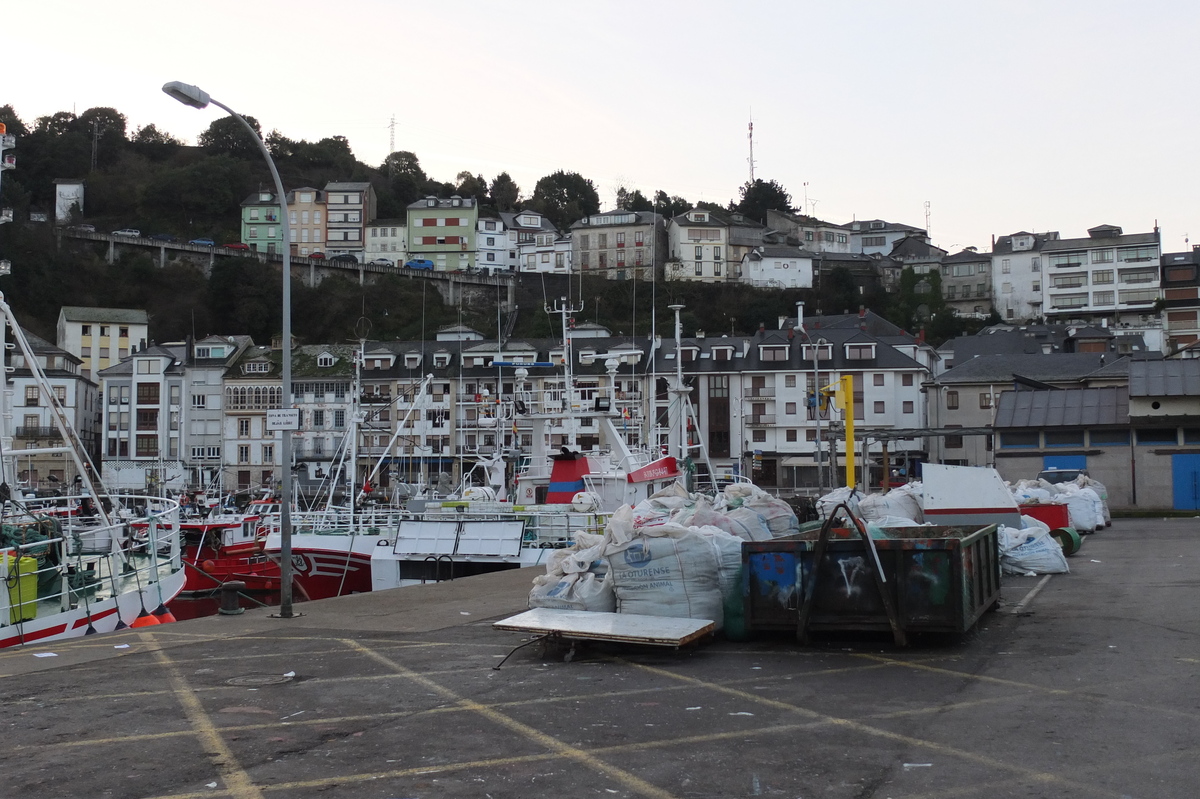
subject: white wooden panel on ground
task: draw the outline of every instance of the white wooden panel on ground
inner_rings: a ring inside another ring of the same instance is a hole
[[[714,632],[714,622],[711,620],[540,608],[536,608],[492,624],[495,629],[544,634],[557,634],[567,638],[612,641],[656,645],[679,646]]]

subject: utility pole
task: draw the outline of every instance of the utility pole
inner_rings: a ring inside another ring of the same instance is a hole
[[[389,156],[395,152],[395,130],[396,124],[395,115],[393,114],[390,119],[389,128],[390,132],[389,141]],[[394,177],[395,169],[395,165],[393,160],[389,159],[389,177]]]
[[[749,123],[749,131],[748,135],[749,143],[749,157],[748,157],[750,185],[753,186],[755,181],[755,162],[753,152],[753,129],[752,114]]]
[[[93,129],[91,153],[91,171],[95,172],[97,165],[98,141],[100,136],[98,120],[93,120],[92,125]]]

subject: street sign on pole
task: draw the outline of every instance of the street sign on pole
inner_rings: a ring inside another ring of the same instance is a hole
[[[300,430],[300,409],[268,409],[266,412],[266,429],[274,431]]]

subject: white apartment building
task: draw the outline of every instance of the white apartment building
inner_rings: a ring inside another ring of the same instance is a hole
[[[401,266],[407,259],[407,234],[406,219],[377,219],[367,224],[365,234],[364,260],[368,262],[381,258],[389,260],[395,266]]]
[[[327,255],[348,254],[353,255],[361,261],[364,253],[365,225],[376,218],[376,196],[373,186],[368,182],[330,182],[325,186],[326,214],[325,239]]]
[[[477,251],[476,264],[481,268],[492,270],[508,270],[513,268],[509,257],[510,249],[515,253],[515,247],[510,246],[509,236],[510,232],[505,229],[505,224],[502,218],[490,216],[481,216],[477,221],[477,234],[476,241]]]
[[[1043,265],[1044,257],[1042,251],[1046,245],[1059,240],[1059,233],[1053,231],[1037,234],[1022,231],[1006,236],[1002,236],[995,241],[991,257],[992,303],[995,310],[1006,322],[1024,322],[1043,318],[1043,288],[1044,282]]]
[[[700,282],[722,282],[737,278],[737,265],[729,264],[729,227],[724,219],[710,211],[695,208],[673,218],[667,223],[667,235],[669,251],[665,273],[666,279]]]
[[[814,279],[813,254],[796,247],[761,246],[745,256],[739,268],[740,282],[760,287],[787,288],[813,288]]]
[[[501,212],[500,216],[508,235],[509,268],[527,272],[540,272],[560,274],[570,273],[572,266],[572,256],[571,237],[560,234],[551,222],[538,212],[527,210],[519,212]]]
[[[1119,226],[1101,225],[1088,230],[1088,238],[1060,239],[1048,242],[1041,248],[1044,256],[1043,305],[1047,321],[1064,322],[1098,322],[1105,319],[1113,326],[1145,325],[1160,316],[1153,306],[1162,297],[1160,233],[1157,229],[1150,233],[1124,234]]]
[[[850,252],[868,254],[890,255],[896,243],[906,238],[915,237],[927,241],[928,237],[927,231],[917,227],[875,219],[871,220],[855,221],[846,226],[849,230]]]

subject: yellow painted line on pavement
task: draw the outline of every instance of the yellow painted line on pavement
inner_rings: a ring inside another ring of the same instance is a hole
[[[351,639],[344,639],[347,646],[395,670],[428,689],[497,724],[507,728],[540,745],[558,754],[585,766],[644,796],[660,799],[674,799],[670,793],[628,772],[614,766],[577,747],[573,747],[552,736],[514,719],[488,706],[460,696],[456,693]]]
[[[156,648],[152,651],[156,660],[165,670],[173,687],[173,691],[196,735],[225,784],[227,793],[235,799],[259,799],[263,794],[254,784],[249,775],[241,766],[200,702],[168,655],[162,649]],[[145,642],[153,644],[153,636],[144,635]]]
[[[968,681],[983,682],[1009,687],[1016,687],[1028,690],[1054,695],[1073,695],[1078,691],[1064,689],[1050,688],[1042,685],[975,674],[946,668],[931,666],[921,663],[865,653],[857,653],[852,656],[885,664],[943,675],[957,677]]]

